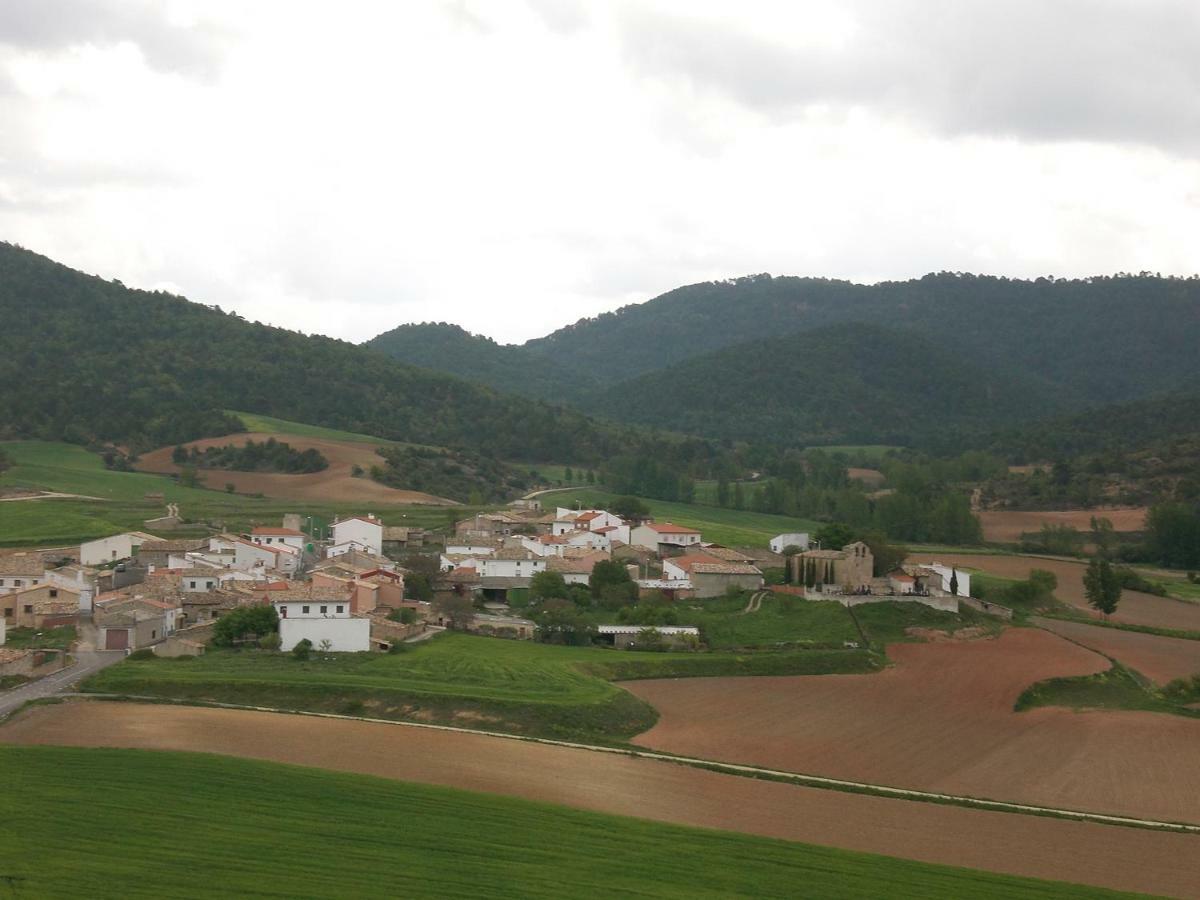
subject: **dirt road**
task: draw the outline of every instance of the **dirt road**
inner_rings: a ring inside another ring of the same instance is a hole
[[[1099,616],[1087,603],[1082,581],[1085,563],[1026,556],[1006,556],[981,554],[915,553],[909,558],[910,562],[926,562],[935,561],[982,570],[988,573],[1004,577],[1023,579],[1035,568],[1051,571],[1057,576],[1059,584],[1055,594],[1059,599],[1094,616]],[[1200,631],[1200,603],[1192,603],[1128,590],[1123,592],[1117,612],[1112,618],[1116,621],[1182,630]]]
[[[193,750],[279,761],[488,792],[661,821],[723,829],[986,870],[1160,894],[1200,898],[1200,870],[1194,865],[1200,837],[865,796],[768,782],[705,771],[674,764],[475,735],[378,724],[241,711],[107,703],[79,703],[32,709],[0,729],[0,742]]]
[[[1055,707],[1013,713],[1014,701],[1027,686],[1042,679],[1102,671],[1110,665],[1105,658],[1042,630],[1011,629],[995,640],[891,645],[887,651],[896,665],[876,675],[683,679],[628,682],[625,687],[660,710],[659,723],[634,742],[661,751],[872,783],[1063,808],[1200,824],[1200,720],[1153,713],[1117,711],[1077,712]]]

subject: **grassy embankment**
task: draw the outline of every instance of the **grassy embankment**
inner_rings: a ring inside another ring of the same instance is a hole
[[[710,506],[644,499],[655,519],[661,522],[667,521],[701,530],[704,540],[732,546],[752,546],[764,548],[771,537],[784,532],[813,532],[819,527],[819,523],[810,520]],[[578,488],[545,495],[542,499],[543,506],[548,509],[558,506],[572,508],[577,502],[583,507],[606,507],[618,496],[603,490],[591,488]]]
[[[15,897],[76,897],[84,884],[94,896],[153,897],[396,897],[405,896],[584,897],[625,894],[690,897],[872,896],[927,898],[1074,897],[1119,896],[1096,889],[941,866],[740,834],[657,823],[460,790],[264,762],[190,753],[48,747],[0,747],[0,770],[21,773],[0,792],[0,822],[21,823],[9,830],[1,826],[0,877]],[[136,852],[112,852],[113,847],[136,848]]]
[[[63,626],[38,630],[30,627],[8,629],[4,646],[9,649],[67,649],[76,638],[76,629],[72,626]]]
[[[305,663],[284,654],[262,651],[212,651],[199,658],[126,660],[85,681],[86,691],[191,700],[204,700],[443,723],[522,734],[621,741],[650,727],[657,717],[653,708],[610,682],[619,679],[705,675],[802,674],[874,670],[878,658],[864,651],[804,650],[782,653],[676,653],[642,654],[588,647],[565,647],[448,633],[395,654],[318,654]]]
[[[1200,718],[1200,710],[1191,706],[1200,701],[1200,676],[1189,680],[1179,679],[1160,689],[1139,673],[1113,660],[1112,668],[1093,675],[1047,679],[1030,686],[1019,697],[1014,707],[1017,712],[1044,706],[1056,706],[1074,709],[1117,709],[1165,713]]]
[[[23,441],[0,443],[14,464],[0,476],[0,487],[16,487],[82,495],[99,499],[50,499],[0,503],[0,546],[66,545],[132,529],[145,529],[144,521],[164,514],[166,502],[176,502],[185,518],[201,522],[218,522],[231,529],[243,529],[258,523],[278,523],[284,513],[291,512],[313,517],[323,524],[337,515],[364,511],[343,505],[231,495],[219,490],[185,487],[165,476],[137,472],[119,472],[106,469],[100,457],[79,446],[57,442]],[[398,506],[373,509],[386,523],[442,528],[453,518],[468,514],[463,508],[444,509],[422,506]],[[341,439],[358,439],[364,437],[342,432],[329,432]],[[178,536],[205,532],[199,528],[174,532]],[[284,422],[294,428],[323,432],[328,431]],[[145,499],[147,494],[163,494],[163,501]],[[268,420],[273,426],[280,420]]]

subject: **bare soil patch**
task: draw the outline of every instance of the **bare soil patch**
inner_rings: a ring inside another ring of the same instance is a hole
[[[268,497],[339,502],[451,505],[453,501],[420,492],[393,489],[365,477],[354,478],[351,473],[356,464],[366,471],[382,462],[373,444],[306,437],[296,435],[250,432],[192,441],[183,446],[202,449],[244,443],[248,440],[260,442],[272,437],[300,450],[315,448],[326,457],[330,466],[321,472],[304,474],[257,473],[222,470],[202,470],[209,487],[220,489],[227,483],[233,484],[238,493],[260,493]],[[141,471],[171,474],[177,474],[180,468],[172,462],[173,445],[143,455],[135,467]]]
[[[743,778],[666,763],[475,735],[376,724],[243,711],[92,702],[33,708],[0,729],[0,740],[11,743],[186,750],[243,756],[481,791],[660,821],[730,830],[933,862],[1136,891],[1200,897],[1200,872],[1193,864],[1200,839],[1190,836],[841,793]]]
[[[1161,685],[1177,678],[1188,677],[1200,673],[1200,641],[1196,641],[1114,629],[1086,624],[1038,617],[1034,620],[1041,627],[1116,659]]]
[[[1019,541],[1023,533],[1039,531],[1044,524],[1070,526],[1084,532],[1089,531],[1092,517],[1109,519],[1113,524],[1114,530],[1120,532],[1136,532],[1144,530],[1147,507],[1114,507],[1089,510],[1039,511],[986,510],[979,511],[984,540],[1005,543],[1013,543]]]
[[[1009,629],[996,640],[892,645],[888,651],[896,665],[875,675],[690,679],[631,682],[625,686],[660,710],[660,722],[635,742],[665,751],[887,785],[1088,811],[1200,823],[1200,721],[1160,714],[1118,711],[1080,713],[1053,707],[1013,713],[1013,705],[1024,688],[1042,679],[1101,672],[1110,666],[1104,657],[1037,629]]]
[[[849,479],[861,481],[867,488],[875,488],[879,487],[886,481],[886,477],[881,471],[869,468],[849,467],[847,473]]]
[[[1053,572],[1058,577],[1058,587],[1055,594],[1059,599],[1095,617],[1100,615],[1087,604],[1082,578],[1087,565],[1080,562],[1025,556],[991,556],[984,554],[923,553],[910,556],[911,562],[924,562],[935,561],[978,569],[998,576],[1021,579],[1027,578],[1030,571],[1036,568]],[[1115,621],[1170,629],[1200,631],[1200,604],[1127,590],[1122,595],[1117,611],[1112,617]]]

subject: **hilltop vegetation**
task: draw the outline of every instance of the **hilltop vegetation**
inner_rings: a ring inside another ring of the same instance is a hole
[[[201,450],[195,446],[189,447],[177,445],[172,455],[172,460],[176,465],[210,469],[220,469],[249,472],[277,472],[289,474],[314,473],[328,468],[328,460],[315,448],[297,450],[287,443],[271,437],[262,442],[247,440],[241,445],[208,446]]]
[[[139,291],[75,271],[13,245],[0,243],[0,383],[13,387],[0,393],[0,438],[32,438],[121,443],[136,451],[245,430],[244,423],[224,410],[233,408],[402,441],[486,451],[502,459],[594,462],[618,452],[642,452],[680,462],[694,452],[679,442],[625,429],[612,429],[560,407],[512,396],[390,360],[379,353],[326,337],[310,336],[246,321],[239,316],[160,292]]]
[[[366,346],[405,363],[450,374],[507,392],[558,403],[577,397],[596,387],[598,383],[585,369],[534,354],[518,345],[502,345],[485,336],[472,334],[457,325],[442,323],[422,323],[399,326],[366,342]]]
[[[1043,382],[1008,369],[982,367],[918,334],[849,322],[788,336],[735,345],[612,385],[585,403],[589,411],[640,424],[669,424],[678,430],[722,439],[767,441],[794,446],[864,442],[913,444],[932,432],[979,428],[1030,417],[1054,408],[1054,392]]]

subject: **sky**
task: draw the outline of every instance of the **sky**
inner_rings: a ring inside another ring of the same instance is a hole
[[[425,0],[319,3],[302,0],[3,0],[0,4],[0,238],[129,286],[166,290],[267,323],[359,342],[405,322],[443,321],[513,343],[686,284],[764,272],[880,281],[943,271],[1066,277],[1127,271],[1200,272],[1200,7],[1194,0],[856,0],[789,2],[682,0]]]

